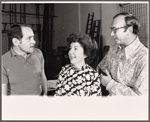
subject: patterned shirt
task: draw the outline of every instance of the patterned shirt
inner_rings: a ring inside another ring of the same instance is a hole
[[[69,64],[65,66],[64,66],[60,72],[57,85],[57,89],[55,95],[56,96],[90,96],[94,95],[97,96],[101,96],[101,92],[100,81],[99,74],[92,68],[88,65],[86,64],[83,66],[82,66],[81,70],[77,69],[74,65],[70,64]]]
[[[110,95],[126,95],[130,96],[135,95],[147,95],[148,93],[148,49],[140,42],[138,36],[134,42],[133,42],[128,46],[122,49],[121,47],[116,44],[112,47],[103,59],[99,64],[97,68],[97,71],[99,71],[99,67],[102,71],[108,70],[112,77],[112,80],[107,84],[106,89],[109,91]]]

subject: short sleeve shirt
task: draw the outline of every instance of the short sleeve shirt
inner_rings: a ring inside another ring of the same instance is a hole
[[[14,95],[21,95],[25,94],[32,95],[40,95],[41,91],[41,86],[40,88],[41,80],[41,71],[44,67],[44,59],[42,54],[40,50],[35,48],[34,52],[30,54],[28,54],[26,58],[23,57],[14,52],[13,48],[2,56],[2,82],[3,84],[6,83],[8,84],[8,90],[9,94]]]

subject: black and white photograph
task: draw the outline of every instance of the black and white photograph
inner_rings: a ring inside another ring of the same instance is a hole
[[[56,120],[95,120],[104,121],[125,120],[137,121],[149,119],[149,33],[149,1],[64,1],[1,1],[1,8],[1,89],[1,120],[50,120],[48,121]]]

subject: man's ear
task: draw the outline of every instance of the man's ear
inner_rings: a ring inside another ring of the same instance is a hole
[[[87,57],[84,53],[84,58],[88,58]]]
[[[17,38],[13,38],[12,41],[12,43],[16,46],[17,46],[21,43],[20,42]]]
[[[133,27],[131,26],[129,28],[128,26],[128,31],[129,35],[131,33],[133,33]]]

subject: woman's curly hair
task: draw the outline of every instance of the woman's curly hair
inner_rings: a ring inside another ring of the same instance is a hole
[[[90,36],[86,34],[76,33],[72,33],[72,35],[71,33],[67,39],[68,44],[69,42],[69,47],[72,42],[77,42],[83,47],[84,53],[87,57],[85,60],[85,61],[87,64],[91,64],[92,62],[95,58],[97,54],[98,48],[98,46],[95,40],[92,40]]]

